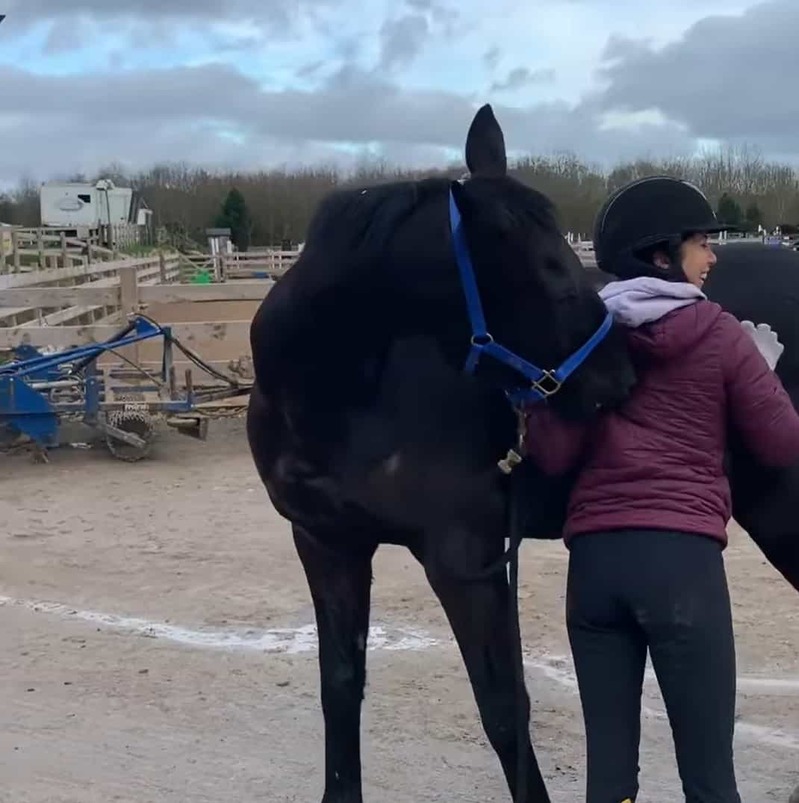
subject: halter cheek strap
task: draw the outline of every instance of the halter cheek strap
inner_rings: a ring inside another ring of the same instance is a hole
[[[488,331],[477,285],[475,273],[465,238],[461,216],[451,189],[449,195],[450,226],[454,252],[459,271],[472,330],[471,347],[464,368],[467,373],[473,373],[484,354],[512,368],[526,380],[526,384],[504,391],[510,402],[516,406],[545,399],[555,394],[566,380],[578,369],[609,332],[613,323],[612,315],[608,312],[600,326],[588,340],[555,369],[543,369],[533,364],[496,342]]]

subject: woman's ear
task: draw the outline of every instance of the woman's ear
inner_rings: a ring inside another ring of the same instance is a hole
[[[652,256],[652,262],[658,269],[667,270],[671,267],[671,263],[667,254],[663,251],[657,250]]]

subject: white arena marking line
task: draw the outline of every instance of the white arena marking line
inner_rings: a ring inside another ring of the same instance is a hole
[[[294,628],[275,628],[264,631],[250,629],[237,631],[225,630],[194,630],[138,618],[80,610],[58,603],[14,599],[6,596],[0,596],[0,606],[17,606],[33,611],[86,621],[116,630],[126,631],[142,636],[170,641],[189,646],[216,649],[242,650],[269,653],[296,654],[315,652],[317,648],[316,626],[312,624]],[[437,644],[437,640],[410,628],[388,628],[378,625],[369,628],[368,649],[373,650],[404,651],[416,651],[426,649]]]
[[[17,599],[0,595],[0,607],[13,606],[36,612],[77,619],[110,628],[157,639],[162,639],[193,647],[251,651],[265,653],[297,654],[317,652],[316,626],[312,624],[294,628],[275,628],[264,631],[193,630],[138,618],[80,610],[58,603]],[[369,650],[420,651],[444,644],[453,646],[455,641],[435,639],[422,631],[406,628],[387,628],[378,625],[370,628],[368,646]],[[524,665],[576,694],[577,686],[570,657],[553,655],[535,658],[525,657]],[[738,721],[736,725],[736,734],[762,744],[799,751],[799,734]],[[799,680],[755,677],[739,677],[738,682],[739,689],[795,691],[799,688]],[[642,712],[645,716],[659,720],[666,720],[665,713],[643,705]]]
[[[759,692],[777,694],[794,694],[799,693],[799,678],[774,678],[754,676],[739,676],[737,680],[737,686],[739,691],[752,690],[753,694]]]
[[[790,732],[749,723],[738,720],[735,726],[736,735],[758,743],[799,752],[799,732]],[[577,693],[577,684],[570,659],[563,656],[552,656],[538,659],[525,658],[524,664],[527,668],[532,669],[573,692]],[[795,690],[799,687],[799,681],[792,679],[779,680],[775,679],[738,677],[738,689],[748,685],[761,688],[766,687],[781,688],[785,687]],[[666,713],[642,704],[642,714],[646,717],[667,722]],[[654,679],[654,675],[647,671],[647,679]]]
[[[739,693],[749,691],[753,694],[771,695],[775,696],[799,694],[799,677],[774,678],[759,676],[753,676],[739,675],[737,679],[737,688]],[[547,657],[530,658],[525,660],[526,665],[544,674],[563,685],[568,685],[577,690],[571,657],[561,655],[552,655]],[[653,671],[648,666],[645,676],[646,681],[657,682]]]

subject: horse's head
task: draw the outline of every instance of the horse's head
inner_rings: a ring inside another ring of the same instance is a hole
[[[574,355],[573,369],[560,388],[549,376],[540,382],[546,393],[557,387],[550,402],[569,418],[586,418],[602,407],[612,406],[625,398],[635,378],[621,333],[607,320],[607,312],[577,257],[559,230],[551,202],[546,197],[507,175],[507,160],[503,133],[488,104],[479,110],[471,125],[466,142],[466,158],[471,177],[462,182],[454,182],[450,189],[450,223],[460,217],[460,224],[453,226],[452,246],[461,271],[461,281],[468,285],[468,271],[475,277],[475,289],[490,338],[475,338],[478,344],[491,343],[480,355],[475,374],[513,393],[531,384],[513,364],[514,354],[530,365],[525,368],[529,377],[531,367],[555,371]],[[472,332],[475,328],[475,297],[470,300]],[[464,260],[473,267],[464,269]]]

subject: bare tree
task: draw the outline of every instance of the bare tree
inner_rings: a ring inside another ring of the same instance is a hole
[[[130,173],[120,164],[110,164],[87,180],[110,176],[119,186],[130,186],[140,192],[154,213],[154,224],[176,242],[195,242],[200,248],[205,241],[204,229],[212,225],[231,185],[240,188],[252,217],[252,246],[302,242],[310,219],[319,200],[335,187],[358,186],[436,175],[457,178],[466,170],[464,164],[447,164],[436,170],[414,171],[394,167],[382,160],[365,157],[346,175],[330,167],[308,168],[292,172],[281,170],[242,172],[209,171],[184,162],[157,164],[148,169]],[[549,196],[557,207],[561,228],[590,237],[595,214],[608,193],[634,179],[657,172],[691,179],[707,194],[714,208],[725,193],[743,209],[756,207],[763,225],[799,224],[799,186],[796,172],[788,165],[766,162],[755,147],[731,147],[706,151],[695,158],[639,159],[616,165],[606,171],[585,162],[569,151],[549,157],[527,155],[510,166],[512,175]],[[34,227],[39,223],[38,186],[28,180],[0,200],[0,212],[13,222]]]

